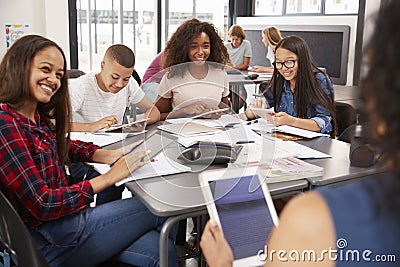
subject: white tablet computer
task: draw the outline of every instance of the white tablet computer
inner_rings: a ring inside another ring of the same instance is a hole
[[[208,116],[211,115],[218,113],[223,113],[229,110],[229,108],[219,108],[221,109],[216,109],[207,111],[203,113],[193,116],[192,119],[207,119],[212,118]]]
[[[109,128],[103,130],[106,132],[122,132],[120,131],[129,132],[140,132],[145,130],[147,119],[148,121],[148,118],[144,118],[144,119],[137,120],[133,122],[125,124],[113,125]]]
[[[259,251],[264,251],[266,243],[272,230],[278,223],[278,218],[266,182],[255,166],[245,168],[228,168],[205,171],[199,174],[199,179],[203,194],[206,202],[209,215],[221,228],[233,252],[234,258],[234,266],[260,266],[264,263],[259,256]]]
[[[253,111],[253,112],[256,116],[257,117],[265,119],[267,122],[272,123],[273,123],[273,117],[274,113],[272,109],[260,108],[258,108],[250,107],[251,111]]]

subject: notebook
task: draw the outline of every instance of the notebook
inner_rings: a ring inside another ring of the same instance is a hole
[[[227,110],[228,112],[229,108],[219,108],[221,109],[210,110],[206,112],[193,116],[192,119],[206,119],[210,118],[208,116],[213,114],[226,112]]]
[[[171,124],[166,124],[158,126],[158,129],[174,134],[183,136],[187,136],[203,134],[211,134],[219,132],[223,131],[222,130],[189,121],[190,122]]]
[[[130,123],[119,125],[114,125],[109,128],[105,129],[104,128],[104,132],[140,132],[144,130],[146,126],[146,121],[149,119],[145,118],[147,119],[141,119]]]

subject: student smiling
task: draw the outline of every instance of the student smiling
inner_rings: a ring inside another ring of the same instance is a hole
[[[262,108],[266,108],[266,101],[270,107],[274,107],[274,123],[276,126],[283,125],[288,125],[308,130],[324,133],[330,133],[331,137],[335,137],[336,125],[335,119],[333,86],[328,76],[314,65],[307,44],[302,38],[295,36],[290,36],[281,40],[276,47],[273,77],[269,85],[263,93],[265,98],[255,99],[246,112],[247,118],[252,119],[256,115],[251,111],[251,107]]]
[[[43,255],[51,266],[95,266],[112,258],[116,261],[141,266],[158,264],[159,229],[165,219],[155,216],[135,197],[111,202],[91,208],[89,204],[95,200],[93,196],[118,182],[146,163],[140,160],[148,155],[148,151],[126,154],[126,152],[137,146],[138,142],[113,150],[105,150],[91,143],[73,141],[69,139],[71,110],[66,71],[67,64],[64,53],[56,43],[38,35],[27,35],[17,40],[9,49],[0,63],[0,146],[0,189],[17,211]],[[64,167],[70,158],[82,162],[95,162],[113,165],[109,171],[90,180],[82,180],[72,183],[68,180]],[[176,251],[171,241],[170,257],[172,266],[177,265]]]
[[[162,69],[166,69],[166,73],[162,79],[158,92],[159,97],[156,103],[156,107],[160,110],[161,116],[161,121],[167,118],[176,118],[197,115],[211,109],[216,109],[221,105],[229,105],[228,97],[229,92],[227,75],[224,68],[229,59],[229,55],[217,31],[213,25],[207,22],[202,22],[196,19],[190,19],[181,24],[168,42],[164,50],[164,63]]]
[[[73,117],[72,129],[75,131],[84,131],[93,132],[103,128],[108,128],[112,125],[118,123],[122,123],[125,110],[131,102],[144,112],[146,112],[145,117],[149,118],[146,124],[151,124],[159,120],[159,113],[158,109],[154,107],[152,102],[144,93],[140,88],[132,76],[135,64],[135,56],[132,50],[125,45],[117,44],[108,48],[101,63],[101,71],[88,73],[76,79],[70,81],[70,89]]]

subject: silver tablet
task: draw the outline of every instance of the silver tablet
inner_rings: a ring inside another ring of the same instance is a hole
[[[265,180],[259,172],[256,167],[248,167],[244,168],[228,168],[205,171],[199,174],[199,179],[203,194],[206,202],[209,215],[221,228],[233,252],[234,258],[234,266],[260,266],[264,263],[259,256],[259,251],[264,250],[267,241],[272,230],[278,223],[278,217]]]

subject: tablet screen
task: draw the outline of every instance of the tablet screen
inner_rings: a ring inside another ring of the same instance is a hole
[[[249,257],[257,255],[259,250],[263,250],[271,232],[274,227],[274,223],[271,215],[261,186],[257,186],[256,190],[251,190],[251,183],[252,179],[259,179],[254,175],[242,177],[218,180],[209,183],[224,235],[232,249],[235,260]]]

